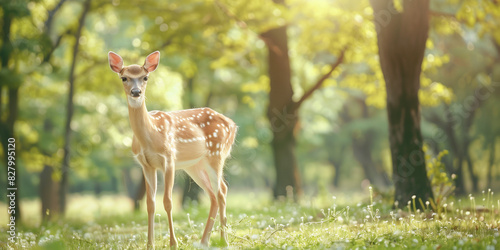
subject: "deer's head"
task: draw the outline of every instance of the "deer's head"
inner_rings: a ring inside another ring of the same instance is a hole
[[[123,59],[117,54],[111,51],[108,54],[109,64],[112,70],[117,73],[120,77],[123,83],[124,90],[127,96],[128,103],[130,107],[135,108],[141,107],[145,99],[145,94],[149,73],[153,72],[157,67],[159,63],[160,56],[160,52],[156,51],[147,56],[143,65],[144,66],[137,65],[135,64],[127,66],[123,66]]]

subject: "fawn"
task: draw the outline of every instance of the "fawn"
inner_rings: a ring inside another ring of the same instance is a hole
[[[112,70],[118,74],[122,81],[128,104],[130,124],[133,131],[132,151],[136,160],[141,164],[146,184],[148,223],[148,248],[154,248],[154,227],[155,199],[157,187],[157,169],[164,173],[165,186],[163,203],[168,219],[170,238],[170,246],[175,249],[177,245],[172,218],[172,190],[174,182],[175,170],[182,169],[208,194],[211,204],[208,218],[201,241],[202,245],[207,245],[218,211],[220,216],[222,242],[228,244],[225,231],[226,221],[226,205],[227,187],[223,175],[224,162],[229,155],[236,136],[237,127],[233,121],[209,108],[200,108],[168,112],[158,111],[147,111],[145,100],[145,94],[149,73],[155,71],[159,64],[160,52],[156,51],[146,57],[144,66],[137,65],[123,66],[123,59],[117,54],[113,52],[108,53],[109,64]],[[211,182],[215,182],[213,188]]]

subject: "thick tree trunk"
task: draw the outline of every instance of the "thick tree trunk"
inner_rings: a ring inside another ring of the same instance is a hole
[[[293,131],[287,131],[277,136],[275,135],[272,142],[272,147],[274,155],[274,161],[276,173],[276,184],[274,190],[274,198],[293,196],[294,200],[297,200],[296,196],[301,194],[300,176],[299,176],[295,153],[295,145],[296,145]]]
[[[91,0],[86,0],[83,8],[82,13],[79,19],[78,27],[74,37],[75,41],[73,48],[72,61],[70,69],[68,81],[69,81],[69,87],[67,105],[67,110],[65,127],[64,144],[64,152],[62,166],[62,175],[59,195],[60,209],[62,214],[64,214],[66,209],[66,197],[68,189],[70,156],[71,132],[71,127],[70,127],[73,116],[74,110],[74,105],[73,100],[74,92],[75,70],[77,61],[77,57],[79,50],[79,41],[86,17],[89,11],[90,7]]]
[[[396,11],[392,0],[371,0],[374,11],[377,33],[380,63],[386,84],[388,119],[389,123],[389,137],[393,170],[393,178],[395,186],[395,202],[400,207],[406,206],[407,202],[413,200],[412,195],[417,197],[415,206],[420,207],[419,198],[425,201],[433,198],[432,189],[427,175],[424,154],[422,148],[423,143],[420,126],[420,111],[418,93],[420,85],[421,66],[423,59],[429,26],[429,0],[412,1],[408,0],[403,1],[403,12]],[[385,18],[381,19],[383,14]]]
[[[283,27],[275,28],[261,34],[261,38],[265,41],[268,49],[268,67],[270,82],[270,98],[267,115],[270,123],[273,134],[272,146],[276,176],[276,183],[274,189],[274,197],[287,196],[287,191],[293,191],[294,198],[302,192],[300,180],[295,154],[295,130],[298,119],[297,107],[296,103],[292,100],[293,92],[291,84],[291,74],[290,63],[288,55],[288,50],[287,27]]]

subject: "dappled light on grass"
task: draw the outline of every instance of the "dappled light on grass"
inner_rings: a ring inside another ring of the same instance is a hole
[[[499,199],[488,191],[477,197],[472,196],[447,202],[439,212],[432,211],[430,207],[424,211],[415,210],[411,207],[401,210],[393,210],[392,205],[378,197],[370,197],[369,193],[358,195],[338,193],[334,196],[305,199],[299,204],[284,201],[276,203],[269,201],[266,195],[240,191],[228,195],[228,225],[227,229],[230,248],[239,249],[266,249],[287,248],[298,249],[307,248],[311,249],[373,247],[408,248],[422,247],[433,248],[490,248],[499,247],[500,236],[498,231],[500,223],[498,213]],[[40,226],[25,222],[24,226],[19,228],[19,238],[12,248],[16,249],[41,247],[47,249],[131,249],[144,248],[147,240],[147,217],[145,213],[132,213],[128,199],[108,196],[97,199],[90,196],[80,196],[74,198],[66,219]],[[208,211],[207,202],[202,200],[201,205],[193,205],[184,210],[174,209],[174,223],[180,249],[195,249],[200,247],[199,242]],[[168,228],[164,211],[158,209],[155,221],[155,239],[157,248],[168,246]],[[222,247],[217,222],[210,241],[211,247]],[[76,208],[87,203],[88,212]],[[91,220],[84,219],[88,215],[94,216]]]

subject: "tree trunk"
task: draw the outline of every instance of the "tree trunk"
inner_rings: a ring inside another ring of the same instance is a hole
[[[3,190],[11,189],[16,191],[16,205],[14,209],[15,220],[18,224],[21,220],[20,201],[19,196],[18,181],[20,178],[20,171],[15,171],[15,180],[11,182],[6,182],[9,170],[7,162],[9,138],[15,138],[15,129],[14,125],[17,119],[19,103],[18,101],[19,95],[19,88],[22,82],[9,83],[11,84],[7,86],[4,81],[0,81],[0,94],[3,94],[4,87],[7,89],[8,97],[7,105],[8,114],[4,116],[2,106],[3,102],[0,102],[0,138],[3,149],[3,154],[5,157],[5,177],[0,181],[6,189]],[[1,33],[2,45],[0,48],[0,58],[1,70],[8,71],[12,71],[9,68],[9,64],[13,50],[13,46],[10,39],[11,35],[11,27],[13,18],[13,14],[8,12],[10,10],[4,10],[2,21],[2,35]],[[17,170],[18,166],[16,161],[15,169]],[[12,215],[7,214],[9,218]],[[19,159],[17,155],[15,159]],[[6,120],[1,118],[6,118]]]
[[[365,132],[359,131],[362,135],[352,134],[352,143],[353,153],[356,159],[360,164],[363,169],[365,176],[370,182],[371,184],[380,189],[384,188],[390,185],[390,181],[387,175],[384,170],[374,163],[371,153],[372,151],[374,141],[373,140],[374,134],[373,130],[369,130]],[[368,107],[364,99],[357,99],[356,101],[360,104],[363,118],[368,120],[369,116]],[[351,118],[347,118],[348,120],[352,120]],[[348,116],[346,114],[344,117]]]
[[[455,185],[455,194],[459,195],[463,195],[466,193],[463,175],[463,155],[461,151],[461,147],[458,142],[455,132],[456,122],[451,115],[452,114],[450,110],[448,105],[445,104],[444,107],[445,114],[444,120],[437,114],[432,114],[428,120],[432,122],[438,126],[444,133],[445,138],[449,148],[450,148],[450,157],[447,157],[443,160],[445,164],[447,172],[451,175],[455,175],[454,183]],[[437,145],[439,142],[433,140],[433,143]],[[440,152],[436,152],[436,156],[437,154]]]
[[[46,222],[51,220],[54,216],[59,214],[60,210],[59,206],[60,204],[58,200],[59,196],[57,195],[59,191],[59,183],[53,180],[53,175],[54,171],[52,166],[45,165],[44,168],[40,174],[40,195],[42,206],[41,211],[42,217],[42,221]]]
[[[472,185],[472,189],[471,192],[474,193],[478,192],[478,181],[479,181],[478,177],[474,172],[473,163],[469,153],[467,151],[465,155],[466,158],[468,170],[471,180]]]
[[[145,179],[141,170],[141,177],[142,175],[141,181],[139,185],[136,193],[134,197],[134,211],[139,211],[140,207],[140,203],[143,198],[144,198],[146,191],[146,186]]]
[[[131,173],[130,172],[130,168],[126,168],[122,169],[123,182],[127,193],[127,196],[132,199],[134,198],[133,192],[137,189],[136,188],[132,179]]]
[[[389,186],[390,184],[388,177],[383,175],[385,174],[374,162],[371,155],[372,144],[371,139],[366,137],[362,138],[353,138],[352,142],[353,152],[356,159],[360,164],[364,172],[365,176],[370,182],[370,184],[380,189],[383,189]]]
[[[342,164],[343,158],[341,157],[335,157],[331,155],[329,155],[328,160],[334,169],[334,177],[332,181],[333,186],[337,188],[338,186],[339,188],[340,176],[340,171]]]
[[[302,192],[300,183],[300,179],[295,154],[295,145],[296,145],[293,131],[287,131],[277,136],[275,131],[272,143],[272,147],[274,155],[274,162],[276,173],[276,182],[274,190],[274,198],[287,197],[293,194],[293,199],[296,200],[298,195]]]
[[[78,23],[78,27],[74,37],[75,41],[73,48],[72,61],[69,73],[69,87],[67,105],[67,110],[65,127],[64,142],[64,150],[62,166],[62,175],[59,195],[60,209],[62,214],[66,213],[65,212],[66,206],[66,197],[68,189],[69,170],[70,158],[71,130],[71,122],[73,117],[74,109],[73,96],[74,98],[74,88],[75,74],[74,74],[76,66],[78,51],[79,53],[79,41],[86,17],[89,11],[90,7],[91,0],[86,0],[84,4],[82,12]]]
[[[294,132],[298,119],[297,107],[296,103],[292,100],[293,92],[291,84],[291,72],[288,51],[287,27],[283,26],[269,30],[261,34],[261,38],[265,41],[268,49],[268,70],[270,81],[269,105],[267,114],[273,134],[272,147],[276,177],[276,183],[274,189],[274,197],[276,198],[287,195],[291,190],[295,200],[297,195],[302,192],[297,163],[295,156],[295,136]]]
[[[496,138],[493,138],[493,139],[490,145],[490,149],[489,162],[487,174],[487,181],[486,188],[492,188],[492,183],[493,167],[495,163],[495,154],[496,142]]]
[[[187,207],[190,203],[195,202],[199,202],[199,193],[201,192],[201,188],[197,185],[189,175],[186,175],[186,176],[183,187],[182,203],[183,207]]]
[[[386,85],[388,121],[389,125],[389,137],[393,170],[393,179],[395,186],[395,203],[400,207],[405,207],[408,201],[413,201],[412,196],[417,196],[415,207],[420,207],[419,197],[424,201],[433,198],[432,189],[427,175],[424,154],[422,148],[423,143],[420,126],[420,111],[418,93],[420,86],[421,65],[424,55],[429,26],[429,0],[421,0],[417,1],[403,0],[403,13],[395,10],[392,0],[371,0],[377,28],[377,33],[379,53],[379,58]]]

